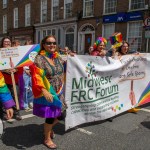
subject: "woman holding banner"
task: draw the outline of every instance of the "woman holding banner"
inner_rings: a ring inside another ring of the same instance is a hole
[[[17,69],[6,69],[8,70],[3,70],[2,72],[5,79],[5,81],[13,97],[14,98],[15,98],[14,93],[13,85],[12,82],[11,73],[15,74],[14,75],[16,86],[18,83],[18,75],[20,74],[21,70],[20,68],[19,72]],[[3,39],[2,37],[1,44],[1,48],[7,48],[11,47],[11,45],[12,43],[10,38],[8,37],[4,37]],[[16,120],[20,120],[23,118],[20,116],[19,109],[18,111],[16,107],[13,107],[14,112],[14,116],[13,116]],[[7,117],[4,116],[4,118],[8,119],[7,118]],[[5,111],[4,112],[5,114]]]
[[[112,56],[113,58],[118,57],[120,60],[121,56],[129,54],[129,43],[126,41],[122,41],[122,43],[120,47],[116,48],[116,50],[114,50],[114,52]]]
[[[62,109],[64,105],[65,107],[64,98],[64,61],[59,55],[57,51],[57,45],[56,40],[54,36],[46,36],[41,42],[41,46],[39,54],[36,57],[33,65],[30,66],[32,81],[32,88],[34,97],[33,106],[33,114],[43,118],[45,118],[44,129],[44,137],[45,137],[44,141],[44,145],[45,145],[49,148],[53,149],[57,148],[56,144],[53,143],[52,138],[54,138],[54,133],[52,129],[57,122],[58,124],[58,120],[62,120],[64,117],[62,114]]]
[[[129,46],[130,46],[128,42],[126,41],[122,41],[121,46],[116,49],[115,53],[113,53],[112,57],[116,59],[122,59],[120,58],[124,55],[130,54],[129,51]],[[131,104],[134,105],[136,104],[135,95],[133,89],[133,80],[131,80],[131,90],[129,95],[130,101],[131,99]],[[129,110],[128,111],[128,112],[135,113],[139,111],[141,109],[139,108],[133,108]],[[134,52],[134,54],[138,54],[138,52]]]
[[[91,51],[90,55],[95,56],[101,56],[102,57],[106,55],[107,51],[105,50],[107,42],[107,40],[106,39],[102,37],[98,37],[96,41],[93,46],[93,51]]]

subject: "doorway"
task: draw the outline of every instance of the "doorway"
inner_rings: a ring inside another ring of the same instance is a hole
[[[85,34],[85,41],[84,54],[89,53],[89,47],[91,46],[92,42],[92,34]]]

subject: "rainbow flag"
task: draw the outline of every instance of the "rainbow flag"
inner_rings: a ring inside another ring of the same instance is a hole
[[[140,97],[138,102],[138,106],[145,104],[149,102],[150,102],[150,81],[147,86],[142,93]]]
[[[114,33],[109,39],[112,45],[113,45],[117,43],[121,43],[122,41],[122,35],[119,31],[119,33]]]
[[[7,86],[5,82],[3,74],[0,72],[0,102],[2,102],[5,109],[12,108],[10,107],[15,106],[15,103]]]
[[[20,67],[29,66],[32,64],[33,64],[35,56],[37,55],[40,49],[40,45],[38,44],[36,44],[32,46],[29,50],[24,56],[18,63],[16,66],[16,67]]]

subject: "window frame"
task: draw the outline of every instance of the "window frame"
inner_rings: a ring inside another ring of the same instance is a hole
[[[141,28],[142,28],[142,23],[144,22],[142,20],[137,20],[137,21],[131,21],[127,23],[127,36],[126,39],[129,42],[129,38],[132,38],[129,36],[129,25],[130,25],[130,23],[134,23],[137,24],[138,22],[141,23]],[[141,41],[142,41],[142,33],[141,33],[141,36],[139,36],[138,38],[141,38]],[[142,42],[141,42],[140,49],[142,47]],[[131,43],[129,43],[131,48]],[[135,36],[136,38],[137,36]],[[142,32],[142,31],[141,32]]]
[[[41,0],[41,12],[40,10],[41,16],[41,23],[47,22],[47,4],[47,0]],[[45,10],[46,12],[45,20],[43,20],[43,13],[44,15],[43,11]],[[45,5],[45,9],[44,9],[43,8],[43,3],[46,3]]]
[[[29,3],[25,5],[25,26],[30,26],[31,24],[31,3]],[[29,19],[29,24],[28,22]],[[28,11],[29,11],[29,12],[28,13]]]
[[[106,47],[108,48],[109,44],[109,37],[111,36],[111,34],[108,35],[110,36],[108,37],[105,37],[104,32],[104,26],[107,25],[113,25],[114,26],[114,30],[112,34],[115,33],[115,25],[117,24],[113,23],[108,23],[106,24],[102,24],[102,35],[105,39],[106,38],[106,39],[108,43]]]
[[[7,33],[7,14],[6,14],[4,15],[3,16],[3,33]],[[4,19],[5,17],[5,21]]]
[[[91,13],[93,13],[92,15],[88,16],[85,15],[86,11],[84,10],[86,9],[85,4],[87,0],[83,0],[83,18],[93,17],[94,16],[94,0],[89,0],[87,1],[90,2],[92,1],[93,3],[93,9]]]
[[[52,7],[51,7],[52,12],[51,12],[51,21],[55,21],[59,19],[59,0],[58,0],[58,6],[55,6],[55,7],[58,7],[57,9],[58,9],[57,12],[58,12],[58,16],[56,15],[56,18],[54,18],[54,2],[55,0],[50,1],[52,2],[52,5],[51,5]],[[58,17],[58,18],[57,18]]]
[[[64,19],[71,18],[73,14],[72,12],[73,6],[73,0],[64,0]],[[72,15],[68,15],[68,16],[67,18],[66,11],[66,6],[67,4],[71,4],[71,10],[70,8],[71,12],[70,14]]]
[[[7,5],[8,1],[7,0],[3,0],[3,9],[7,8]]]
[[[13,13],[13,17],[14,15],[13,20],[14,21],[13,24],[14,28],[18,28],[18,15],[19,15],[18,11],[18,7],[16,7],[15,9],[14,7]],[[16,26],[16,24],[17,24],[17,25]]]
[[[72,27],[68,27],[65,31],[65,46],[69,47],[69,49],[74,50],[73,49],[74,47],[74,43],[75,33],[75,29]],[[67,45],[67,35],[73,35],[73,42],[72,49],[68,46],[70,46],[71,45]],[[71,29],[74,30],[70,32],[69,30]]]
[[[116,1],[116,5],[115,12],[106,12],[108,13],[105,12],[106,8],[105,5],[106,7],[106,1],[108,0],[104,0],[104,4],[103,9],[104,7],[103,12],[103,14],[116,14],[117,12],[117,0]],[[111,1],[113,0],[109,0]]]
[[[146,6],[145,0],[144,1],[144,8],[132,9],[131,8],[131,4],[132,0],[129,0],[129,11],[136,11],[141,10],[145,10],[145,4]]]

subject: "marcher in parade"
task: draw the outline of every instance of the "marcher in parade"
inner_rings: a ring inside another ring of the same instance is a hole
[[[22,71],[22,69],[5,69],[7,70],[3,70],[2,73],[5,79],[5,84],[6,82],[7,86],[9,89],[12,95],[13,99],[15,98],[14,94],[12,81],[11,74],[13,71],[16,85],[18,84],[19,73],[20,75]],[[3,39],[2,37],[1,44],[1,48],[7,48],[11,47],[11,39],[8,37],[4,37]],[[18,111],[16,107],[13,107],[14,112],[14,116],[13,116],[16,120],[20,120],[23,118],[20,116],[19,109]],[[4,118],[8,119],[7,118],[7,117],[4,116]],[[4,112],[5,114],[5,109]]]
[[[92,54],[90,53],[94,50],[93,46],[90,46],[88,51],[89,53],[90,56]]]
[[[122,45],[115,50],[114,51],[116,52],[113,53],[112,58],[119,59],[120,60],[123,55],[128,55],[129,53],[129,46],[130,46],[128,42],[126,41],[122,41]],[[131,90],[129,96],[130,99],[133,106],[136,102],[135,97],[135,95],[133,89],[134,88],[131,88]],[[138,107],[134,108],[133,108],[129,110],[128,111],[128,112],[135,113],[139,111],[141,109]],[[133,80],[131,80],[131,87],[134,87],[133,86]],[[139,54],[136,50],[135,53],[131,53],[134,54]]]
[[[27,39],[24,44],[25,45],[32,45],[33,43],[34,42],[30,39]]]
[[[105,64],[109,64],[112,63],[112,59],[111,61],[110,58],[106,56],[107,52],[106,48],[107,40],[103,37],[98,37],[96,41],[93,46],[93,47],[90,48],[90,55],[95,56],[100,56],[101,58],[105,57],[105,59],[102,59],[107,63]],[[112,122],[113,119],[111,118],[106,119],[107,121]]]
[[[12,47],[16,47],[21,45],[20,41],[18,40],[13,40],[12,43]]]
[[[23,69],[23,77],[24,85],[23,92],[24,90],[23,95],[24,104],[23,106],[26,111],[31,111],[29,110],[33,109],[33,96],[32,89],[31,76],[29,66],[24,66]],[[25,45],[32,45],[33,43],[31,39],[29,39],[25,41]]]
[[[121,46],[116,49],[113,51],[112,56],[113,57],[115,58],[117,55],[120,60],[121,56],[129,54],[129,43],[127,41],[123,41]]]
[[[59,55],[57,51],[57,45],[56,40],[54,36],[46,36],[41,42],[41,46],[39,54],[36,56],[34,64],[30,66],[32,81],[32,88],[34,97],[33,108],[33,114],[43,118],[47,118],[45,119],[44,128],[44,135],[45,139],[44,140],[44,144],[49,148],[53,149],[57,148],[56,144],[52,141],[53,136],[54,138],[54,133],[53,128],[56,123],[58,123],[58,119],[59,120],[63,119],[62,110],[62,106],[66,105],[65,104],[64,99],[64,91],[63,93],[64,85],[64,69],[63,64],[64,66],[64,61]]]
[[[12,118],[13,116],[13,111],[12,107],[16,105],[15,104],[10,92],[5,82],[3,74],[0,72],[0,102],[6,111],[6,119],[8,120]],[[0,113],[2,113],[1,111]]]
[[[106,49],[107,40],[103,37],[98,37],[96,41],[93,46],[93,49],[95,50],[91,51],[90,55],[95,56],[102,56],[102,57],[106,55],[107,52]]]

